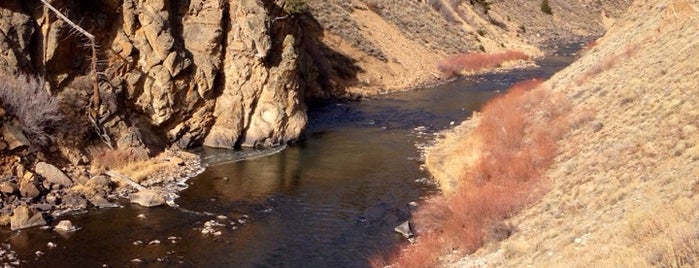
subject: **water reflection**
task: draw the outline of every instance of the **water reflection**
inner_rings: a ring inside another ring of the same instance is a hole
[[[365,267],[367,257],[406,242],[392,229],[410,216],[409,202],[417,201],[435,190],[432,186],[415,180],[429,175],[419,169],[419,153],[414,145],[431,140],[415,130],[431,132],[449,127],[451,121],[459,121],[468,116],[484,102],[515,81],[535,77],[546,77],[571,62],[561,59],[540,63],[540,68],[509,73],[485,75],[474,79],[463,79],[435,88],[385,96],[356,103],[329,104],[309,110],[310,123],[307,139],[290,147],[258,151],[241,151],[202,150],[202,154],[210,166],[205,172],[189,182],[190,186],[177,201],[179,209],[164,207],[146,209],[124,203],[124,208],[105,209],[68,217],[81,230],[65,237],[51,231],[34,229],[18,232],[0,232],[0,239],[16,235],[8,240],[29,266],[43,267],[56,266],[129,266],[133,258],[140,258],[146,266],[249,267]],[[219,237],[202,235],[201,230],[204,222],[215,219],[217,215],[227,216]],[[244,216],[253,223],[243,224],[231,223]],[[39,259],[33,253],[39,249],[47,254]],[[53,250],[45,246],[50,241],[59,245]],[[152,240],[160,240],[160,244],[146,245]]]

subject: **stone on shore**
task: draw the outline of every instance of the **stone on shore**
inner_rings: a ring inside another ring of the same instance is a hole
[[[50,164],[43,162],[39,162],[35,168],[35,172],[45,178],[48,182],[64,186],[69,186],[73,183],[71,179],[67,176],[58,168]]]
[[[96,207],[99,208],[109,208],[118,207],[118,205],[110,202],[108,200],[103,197],[99,195],[96,195],[94,196],[88,200],[91,203]]]
[[[41,214],[37,210],[27,208],[27,207],[23,205],[14,209],[13,214],[10,219],[10,224],[11,230],[18,230],[37,226],[41,226],[46,225],[46,222]]]
[[[409,221],[406,221],[394,228],[394,231],[400,234],[406,238],[412,238],[414,235],[411,229]]]

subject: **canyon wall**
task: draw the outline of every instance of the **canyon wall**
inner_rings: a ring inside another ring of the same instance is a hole
[[[108,135],[117,147],[178,145],[183,148],[202,145],[225,148],[241,146],[274,146],[299,138],[306,124],[306,107],[304,103],[305,84],[301,78],[301,67],[313,67],[300,62],[305,58],[299,55],[303,34],[296,15],[287,13],[283,2],[246,0],[230,1],[103,0],[99,1],[57,0],[50,2],[68,17],[96,36],[101,104],[99,116]],[[30,73],[45,79],[49,91],[60,99],[64,108],[79,117],[86,112],[91,83],[89,75],[91,59],[88,41],[38,1],[7,0],[0,3],[0,69],[7,73]],[[77,143],[75,135],[59,135],[59,143]]]

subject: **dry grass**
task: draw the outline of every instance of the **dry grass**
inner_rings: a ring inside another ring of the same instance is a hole
[[[579,86],[583,84],[591,78],[603,72],[611,69],[618,64],[623,61],[635,55],[639,47],[639,43],[634,43],[636,44],[627,45],[623,51],[617,54],[614,54],[604,58],[604,60],[599,63],[580,75],[575,81],[575,85]],[[640,43],[646,42],[645,40]]]
[[[90,151],[90,157],[91,157],[93,166],[101,169],[112,170],[121,168],[133,163],[140,162],[147,160],[149,156],[147,149],[138,148],[112,149],[104,146],[93,148]]]
[[[507,93],[492,100],[483,107],[479,123],[460,144],[467,145],[474,140],[482,142],[481,146],[470,146],[478,151],[469,152],[467,147],[460,157],[467,157],[472,154],[480,155],[476,163],[463,168],[467,169],[453,192],[447,195],[434,197],[416,212],[413,219],[419,236],[418,243],[398,254],[393,261],[400,267],[433,267],[439,263],[439,257],[454,250],[464,253],[472,252],[483,245],[487,238],[500,240],[509,235],[513,227],[500,223],[505,219],[528,204],[540,195],[542,188],[540,182],[542,172],[549,166],[557,152],[557,142],[570,127],[570,105],[564,98],[554,94],[540,86],[541,81],[529,80],[514,85]],[[493,230],[499,226],[508,226],[502,230]]]
[[[699,220],[693,216],[699,209],[697,202],[686,198],[676,200],[670,205],[659,207],[633,214],[627,217],[629,227],[627,235],[631,240],[633,245],[640,255],[645,257],[648,264],[658,267],[694,267],[699,266]]]
[[[454,55],[450,57],[440,64],[438,65],[438,69],[446,76],[453,76],[459,74],[481,71],[482,70],[501,67],[504,62],[519,60],[526,60],[531,58],[523,52],[511,50],[500,53],[474,53]]]

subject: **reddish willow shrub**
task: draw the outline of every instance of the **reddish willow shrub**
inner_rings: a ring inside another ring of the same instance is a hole
[[[489,231],[500,222],[533,201],[542,191],[540,180],[542,172],[550,165],[556,154],[558,141],[570,127],[568,116],[570,112],[570,105],[564,98],[554,94],[539,86],[542,81],[536,80],[528,80],[516,84],[505,94],[493,99],[483,107],[478,127],[465,139],[477,139],[485,142],[481,149],[479,161],[465,172],[465,176],[451,195],[433,197],[415,213],[413,218],[419,238],[418,243],[394,254],[388,261],[399,267],[433,267],[438,264],[438,258],[456,249],[469,254],[482,246]],[[384,262],[376,257],[369,263],[378,267]]]
[[[437,66],[438,68],[445,76],[453,76],[465,72],[479,71],[480,70],[500,67],[504,62],[516,60],[526,60],[531,58],[523,52],[511,50],[500,53],[477,53],[461,54],[452,56]]]

